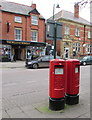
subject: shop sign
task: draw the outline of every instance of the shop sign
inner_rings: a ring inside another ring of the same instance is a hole
[[[23,42],[13,41],[5,41],[9,44],[20,44],[25,45],[29,45],[31,44],[27,42]]]

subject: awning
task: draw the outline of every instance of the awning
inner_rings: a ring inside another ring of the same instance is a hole
[[[28,41],[24,41],[10,40],[0,39],[0,43],[3,44],[14,45],[27,46],[37,46],[39,47],[44,46],[42,47],[46,46],[46,43],[44,42],[36,42]]]

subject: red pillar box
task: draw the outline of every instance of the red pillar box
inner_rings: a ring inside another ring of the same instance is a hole
[[[65,103],[65,87],[66,73],[66,65],[65,60],[58,59],[54,59],[50,61],[50,73],[49,78],[50,76],[49,85],[49,108],[52,110],[59,110],[64,109]]]
[[[80,103],[79,102],[79,88],[80,74],[80,64],[79,60],[75,59],[68,59],[70,60],[66,60],[67,73],[66,86],[66,104],[72,105]]]

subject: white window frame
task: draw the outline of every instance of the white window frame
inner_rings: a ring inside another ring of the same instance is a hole
[[[86,53],[90,52],[88,53],[90,53],[91,49],[91,45],[90,44],[86,44]]]
[[[88,31],[88,37],[90,40],[91,36],[91,31]]]
[[[80,51],[81,46],[79,42],[75,42],[77,43],[74,43],[74,48],[76,52],[77,53],[81,52]]]
[[[75,36],[79,37],[80,36],[80,32],[79,28],[76,28],[75,32]]]
[[[65,30],[64,34],[67,35],[69,35],[69,27],[67,26],[65,26]]]
[[[38,30],[31,30],[31,41],[33,42],[37,42],[38,40]]]
[[[22,39],[22,28],[15,28],[14,32],[15,38],[15,40],[17,40],[21,41]],[[18,34],[16,34],[16,30],[19,30],[21,32]]]
[[[31,17],[31,21],[32,25],[38,25],[38,16],[32,15]]]
[[[22,17],[18,16],[15,16],[14,21],[18,23],[22,23]]]

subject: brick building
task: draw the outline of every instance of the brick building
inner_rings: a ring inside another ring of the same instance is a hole
[[[28,52],[37,55],[35,54],[40,55],[44,53],[45,42],[45,20],[37,10],[36,8],[36,4],[33,4],[30,6],[20,4],[6,1],[4,0],[0,0],[0,35],[0,55],[5,56],[7,53],[8,57],[10,57],[15,54],[16,58],[17,59],[21,60],[25,60],[27,58],[27,54]]]
[[[59,12],[56,15],[55,13],[54,19],[59,22],[62,22],[63,23],[62,36],[62,40],[57,40],[57,53],[63,58],[74,58],[79,57],[90,54],[92,53],[91,43],[92,39],[91,32],[91,27],[90,22],[89,22],[86,20],[80,17],[79,16],[79,5],[77,4],[75,4],[74,9],[74,13],[72,13],[68,11],[63,10]],[[47,40],[46,39],[47,43],[51,44],[54,42],[51,40]],[[52,18],[53,17],[49,18],[52,19]]]

